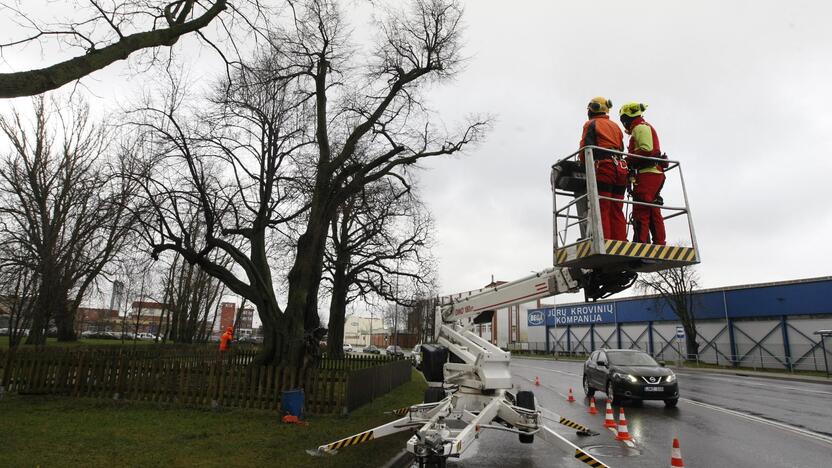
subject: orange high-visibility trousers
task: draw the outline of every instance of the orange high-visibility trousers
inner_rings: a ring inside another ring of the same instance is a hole
[[[647,243],[652,239],[652,244],[666,245],[666,233],[661,208],[638,205],[633,205],[633,212],[634,242]],[[654,204],[665,180],[665,175],[661,173],[638,173],[636,177],[633,190],[633,196],[635,200]]]

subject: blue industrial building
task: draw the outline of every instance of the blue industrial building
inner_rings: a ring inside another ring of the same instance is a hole
[[[831,349],[823,349],[820,339],[814,332],[821,329],[832,329],[832,276],[801,280],[711,289],[694,292],[692,303],[697,324],[699,355],[694,357],[706,362],[758,367],[773,367],[824,370],[832,361]],[[570,304],[528,310],[527,319],[528,348],[568,354],[586,354],[598,348],[637,348],[668,360],[677,358],[684,349],[676,339],[676,327],[681,324],[669,304],[656,295],[615,300]]]

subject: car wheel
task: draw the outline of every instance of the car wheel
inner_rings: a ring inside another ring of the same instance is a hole
[[[614,392],[614,386],[612,380],[609,380],[607,384],[606,392],[607,396],[607,400],[609,401],[611,405],[615,405],[619,402],[615,399]]]
[[[664,400],[665,406],[668,408],[674,408],[677,406],[678,402],[678,398],[674,398],[676,399],[668,399]]]
[[[531,410],[535,410],[535,403],[534,396],[533,392],[529,391],[521,391],[517,393],[516,402],[517,406],[527,409]],[[534,434],[529,434],[519,433],[519,439],[521,443],[528,444],[533,443],[534,439]]]
[[[593,388],[589,385],[588,378],[585,374],[583,377],[583,388],[584,392],[587,397],[591,397],[594,396],[596,389]]]

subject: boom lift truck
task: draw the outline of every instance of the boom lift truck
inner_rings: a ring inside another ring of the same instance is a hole
[[[587,146],[552,165],[554,267],[512,282],[442,298],[436,310],[435,343],[422,345],[422,371],[429,384],[423,403],[395,411],[400,418],[382,426],[318,447],[312,454],[334,454],[337,450],[403,431],[415,431],[407,443],[407,450],[413,454],[419,466],[445,466],[447,458],[458,457],[475,442],[483,430],[498,430],[516,433],[521,443],[532,443],[536,435],[592,467],[607,466],[544,424],[544,420],[565,425],[576,430],[579,435],[598,435],[589,429],[540,406],[531,391],[514,391],[510,370],[510,354],[472,332],[473,325],[490,322],[496,310],[550,296],[583,290],[588,301],[602,298],[630,287],[640,273],[699,263],[699,255],[680,165],[677,161],[644,157],[603,149],[608,152],[667,163],[666,175],[679,175],[681,206],[665,206],[626,200],[625,205],[642,204],[661,207],[666,221],[683,215],[687,221],[688,246],[662,246],[604,239],[602,234],[598,190],[595,179],[593,151],[602,148]],[[580,163],[576,157],[584,152],[584,163]],[[565,197],[568,202],[558,206]]]

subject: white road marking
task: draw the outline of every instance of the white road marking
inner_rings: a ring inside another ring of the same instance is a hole
[[[744,380],[749,378],[758,379],[760,378],[753,376],[721,375],[709,374],[705,375],[698,373],[692,373],[676,372],[677,375],[690,376],[698,378],[717,380],[724,381],[761,388],[772,389],[774,386],[777,389],[782,389],[825,395],[832,395],[832,392],[780,385],[775,382],[768,383],[754,383],[755,381]]]
[[[559,392],[558,390],[551,386],[546,384],[541,383],[540,386],[546,388],[560,396],[565,399],[569,398],[568,397],[568,396],[564,394]],[[534,381],[528,378],[521,376],[517,375],[516,377],[520,378],[534,384]]]
[[[805,429],[742,412],[700,402],[681,397],[679,400],[689,404],[699,406],[738,417],[740,418],[774,427],[807,437],[832,445],[832,437]]]
[[[512,363],[512,366],[520,368],[532,369],[544,371],[549,372],[553,372],[561,374],[573,376],[580,377],[580,375],[575,373],[546,368],[530,366],[525,366],[519,365]]]
[[[635,448],[635,439],[630,440],[620,441],[622,442],[626,445],[631,448]],[[618,434],[617,428],[606,427],[608,428],[605,428],[612,432],[614,436],[617,436]]]

